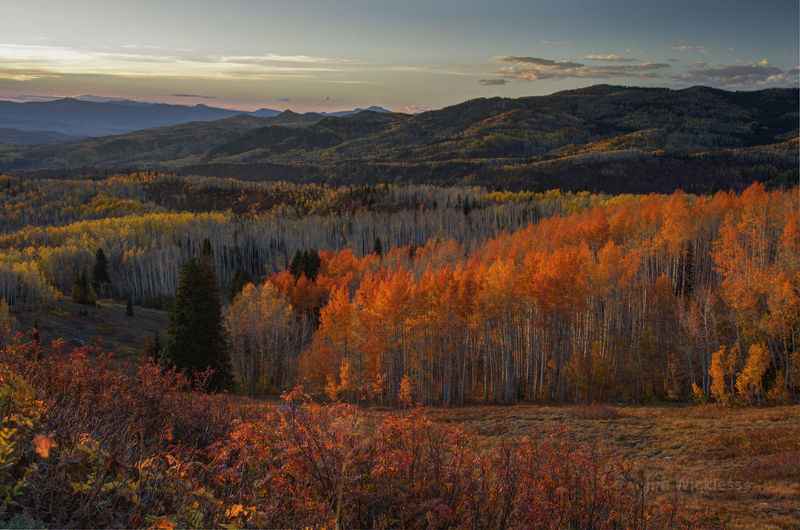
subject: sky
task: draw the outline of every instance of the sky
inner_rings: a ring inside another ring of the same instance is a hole
[[[31,101],[62,97],[118,98],[253,110],[264,107],[300,111],[332,111],[379,105],[395,111],[414,112],[442,107],[477,97],[539,95],[601,83],[680,88],[699,84],[735,90],[799,86],[798,0],[672,0],[668,1],[592,0],[423,0],[135,0],[0,0],[0,99]]]

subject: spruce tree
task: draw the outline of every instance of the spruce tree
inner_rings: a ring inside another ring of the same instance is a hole
[[[96,251],[94,267],[92,271],[94,284],[98,286],[104,283],[110,283],[110,278],[108,272],[108,261],[101,247]]]
[[[96,301],[96,295],[90,283],[89,282],[85,271],[83,271],[75,276],[75,280],[71,288],[71,298],[77,303],[85,305],[94,305]]]
[[[129,295],[128,297],[126,307],[126,315],[129,316],[133,316],[133,308],[132,299]]]
[[[144,352],[145,359],[149,360],[158,361],[160,360],[162,352],[162,347],[158,330],[156,330],[154,336],[148,337],[145,347]]]
[[[380,238],[376,237],[374,241],[373,253],[376,254],[380,257],[382,256],[383,252],[382,244]]]
[[[238,267],[235,272],[228,291],[228,302],[232,301],[236,296],[247,284],[252,282],[252,277],[248,272]]]
[[[318,275],[321,264],[321,259],[318,253],[315,249],[310,249],[305,252],[303,256],[303,273],[311,282],[315,281]]]
[[[303,272],[303,253],[298,249],[295,253],[290,264],[288,269],[291,274],[297,281]]]
[[[231,368],[226,349],[226,344],[216,283],[210,271],[194,258],[182,267],[177,293],[174,302],[173,310],[169,317],[168,335],[169,339],[164,358],[165,364],[182,369],[202,371],[210,367],[215,371],[209,383],[209,390],[217,390],[228,387],[231,382]]]

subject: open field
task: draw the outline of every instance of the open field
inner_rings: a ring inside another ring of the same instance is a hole
[[[604,407],[617,416],[609,419],[587,418],[581,407],[517,405],[508,407],[469,407],[457,409],[431,409],[430,414],[439,421],[457,425],[473,435],[479,443],[493,447],[503,439],[543,439],[563,428],[566,435],[585,448],[597,441],[599,449],[619,454],[645,468],[654,496],[671,498],[677,495],[691,512],[697,512],[703,521],[728,528],[796,528],[800,526],[800,406],[789,406],[760,409],[748,408],[725,408],[714,405],[686,406],[640,406]]]
[[[96,306],[80,305],[63,296],[58,298],[52,307],[35,310],[30,310],[18,315],[21,329],[26,330],[36,325],[43,345],[48,346],[52,340],[63,338],[69,346],[80,346],[91,343],[94,337],[101,337],[100,345],[104,351],[113,352],[118,357],[128,359],[136,358],[143,350],[148,337],[153,335],[157,331],[162,334],[162,341],[167,327],[167,311],[135,306],[133,316],[126,315],[126,303],[107,299],[100,299]]]

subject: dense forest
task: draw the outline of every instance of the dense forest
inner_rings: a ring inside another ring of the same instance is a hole
[[[228,285],[238,267],[257,278],[286,268],[297,249],[351,249],[359,256],[371,251],[376,237],[388,248],[409,245],[420,247],[430,240],[454,240],[471,247],[503,230],[513,230],[540,217],[577,210],[613,199],[608,196],[552,191],[545,193],[489,193],[479,188],[448,188],[382,185],[351,187],[254,183],[225,179],[135,174],[100,180],[58,180],[0,177],[0,197],[5,205],[0,216],[4,229],[0,237],[0,270],[4,271],[1,294],[14,306],[48,300],[55,294],[49,286],[66,292],[77,273],[90,267],[97,248],[105,249],[115,296],[131,295],[139,302],[167,297],[175,294],[180,265],[198,253],[204,239],[209,239],[214,251],[215,267],[220,285]]]
[[[147,173],[92,180],[2,179],[4,233],[0,237],[0,295],[16,310],[48,304],[90,276],[100,249],[108,279],[93,284],[103,295],[168,309],[178,288],[181,266],[204,251],[216,284],[229,298],[223,310],[231,368],[238,388],[248,393],[277,393],[301,384],[317,394],[353,402],[401,403],[402,394],[424,404],[676,400],[790,403],[800,397],[800,227],[797,189],[769,191],[757,183],[740,193],[605,196],[579,192],[488,192],[480,188],[381,185],[354,187],[255,183],[225,179],[155,175]]]

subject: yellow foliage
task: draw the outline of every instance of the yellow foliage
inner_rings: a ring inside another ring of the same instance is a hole
[[[770,364],[770,352],[765,346],[758,344],[753,344],[749,350],[746,364],[737,378],[736,383],[736,388],[740,395],[744,397],[750,403],[760,401],[763,391],[762,380]]]

